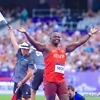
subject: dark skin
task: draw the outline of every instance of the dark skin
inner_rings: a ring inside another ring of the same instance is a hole
[[[50,51],[51,53],[51,47],[50,49],[49,45],[46,45],[37,41],[36,41],[28,34],[24,28],[20,28],[17,30],[25,34],[30,43],[38,50],[42,52],[44,56],[44,58],[47,56]],[[65,48],[65,52],[68,52],[66,53],[71,52],[81,45],[85,43],[91,36],[92,35],[87,34],[87,35],[80,39],[79,41],[71,43],[71,44],[64,46],[63,47]],[[57,32],[55,32],[51,35],[50,39],[51,41],[51,45],[57,49],[59,49],[60,42],[61,38],[61,34]],[[61,94],[63,95],[58,95],[59,99],[62,100],[69,100],[68,94]],[[90,30],[91,34],[96,34],[99,30],[99,28],[95,28]]]

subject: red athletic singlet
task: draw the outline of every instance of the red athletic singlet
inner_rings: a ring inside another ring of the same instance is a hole
[[[50,45],[51,51],[45,58],[45,60],[44,58],[45,64],[44,77],[47,81],[52,82],[60,82],[64,81],[64,70],[66,58],[66,54],[64,48],[60,46],[61,47],[56,48]]]

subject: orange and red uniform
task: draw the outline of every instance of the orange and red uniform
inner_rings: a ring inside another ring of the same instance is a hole
[[[59,48],[53,47],[52,45],[48,46],[50,47],[51,51],[45,58],[45,60],[44,58],[45,64],[44,77],[47,81],[52,82],[60,82],[64,81],[64,70],[66,59],[66,53],[63,47],[61,46],[57,47]]]

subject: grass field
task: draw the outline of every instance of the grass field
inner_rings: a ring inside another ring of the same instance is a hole
[[[9,95],[1,95],[0,93],[0,100],[11,100],[11,96]],[[95,98],[97,97],[87,97],[86,100],[100,100],[100,97]],[[44,97],[42,96],[38,96],[37,95],[36,100],[44,100]]]

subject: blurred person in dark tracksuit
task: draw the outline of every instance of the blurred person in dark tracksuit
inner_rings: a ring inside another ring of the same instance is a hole
[[[85,100],[85,99],[82,95],[77,92],[75,92],[75,90],[73,86],[69,85],[68,86],[68,92],[70,100]]]
[[[45,67],[43,54],[34,48],[33,47],[32,52],[31,54],[35,63],[35,67],[36,71],[34,72],[33,79],[31,85],[32,89],[31,94],[31,99],[34,100],[36,99],[36,93],[39,88],[39,87],[43,81],[43,79],[44,67]]]

